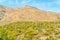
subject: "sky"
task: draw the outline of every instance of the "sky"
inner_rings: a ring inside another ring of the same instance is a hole
[[[15,7],[13,8],[18,7],[16,8],[21,7],[22,7],[26,5],[38,8],[39,9],[47,11],[60,12],[60,0],[0,0],[0,5],[11,7]]]

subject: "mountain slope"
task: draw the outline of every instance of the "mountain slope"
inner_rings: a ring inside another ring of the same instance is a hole
[[[49,12],[41,10],[38,9],[30,6],[25,6],[21,8],[12,8],[1,6],[0,7],[0,24],[3,24],[15,21],[43,21],[41,20],[45,21],[58,20],[58,16],[52,12]]]

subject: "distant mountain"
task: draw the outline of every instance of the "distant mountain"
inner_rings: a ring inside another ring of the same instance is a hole
[[[60,20],[60,15],[57,13],[51,12],[40,10],[36,8],[29,6],[25,6],[21,8],[13,8],[2,6],[0,6],[0,24],[3,24],[15,21],[43,21],[41,20],[45,21],[49,21]]]

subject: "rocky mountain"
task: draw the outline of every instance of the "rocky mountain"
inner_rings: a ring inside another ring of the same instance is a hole
[[[9,8],[11,7],[0,6],[0,24],[4,24],[15,21],[43,21],[41,20],[45,21],[49,21],[60,20],[60,14],[52,12],[44,11],[30,6],[25,6],[21,8]]]

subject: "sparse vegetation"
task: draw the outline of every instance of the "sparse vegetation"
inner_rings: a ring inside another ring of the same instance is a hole
[[[25,21],[27,22],[17,22],[11,23],[6,25],[0,26],[0,40],[60,40],[60,22],[59,21],[53,22],[31,22]]]

